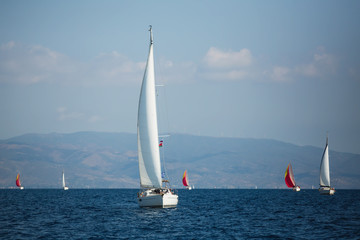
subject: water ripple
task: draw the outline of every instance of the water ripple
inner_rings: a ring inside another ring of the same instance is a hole
[[[338,190],[334,196],[320,196],[316,190],[303,190],[298,193],[285,190],[207,190],[179,191],[179,203],[177,208],[163,209],[139,208],[136,202],[136,190],[72,190],[67,191],[55,190],[31,190],[27,189],[23,191],[11,190],[0,190],[0,203],[2,207],[0,218],[0,238],[5,239],[250,239],[254,238],[295,239],[357,239],[360,234],[360,202],[353,199],[360,199],[360,191]]]

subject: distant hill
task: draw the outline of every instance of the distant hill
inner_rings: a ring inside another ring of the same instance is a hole
[[[60,188],[62,170],[64,170],[67,182],[70,188],[139,188],[139,181],[136,134],[122,133],[79,132],[70,134],[53,133],[49,134],[28,134],[0,141],[0,188],[15,187],[16,172],[20,172],[23,185],[27,188]],[[287,164],[291,161],[293,168],[296,182],[303,188],[318,187],[319,177],[319,167],[323,149],[310,146],[299,146],[274,140],[262,139],[220,138],[175,134],[170,137],[164,139],[165,160],[167,172],[173,186],[181,188],[181,178],[184,170],[188,169],[189,182],[199,188],[285,188],[284,175]],[[331,151],[331,140],[329,141],[330,155],[331,179],[332,184],[335,188],[360,189],[360,155]]]

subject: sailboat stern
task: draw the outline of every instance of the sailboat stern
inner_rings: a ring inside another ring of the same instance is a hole
[[[178,202],[178,196],[173,192],[169,189],[149,189],[138,193],[138,203],[140,207],[150,207],[167,208],[176,207]]]
[[[330,187],[325,186],[321,186],[319,189],[319,193],[322,195],[334,195],[335,191],[335,189]]]

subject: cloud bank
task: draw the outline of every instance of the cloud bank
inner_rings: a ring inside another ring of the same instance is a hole
[[[238,51],[231,51],[233,50],[224,51],[214,47],[211,47],[207,52],[203,60],[204,64],[203,72],[199,74],[206,79],[218,81],[234,81],[249,78],[251,74],[252,76],[251,67],[253,63],[253,58],[252,54],[250,50],[245,48]]]
[[[122,55],[115,51],[108,53],[102,53],[93,59],[87,62],[82,62],[76,61],[62,54],[45,47],[39,45],[35,46],[25,46],[12,41],[0,46],[0,83],[33,84],[44,82],[53,82],[67,84],[94,85],[99,84],[130,84],[134,82],[138,83],[141,79],[145,65],[145,62],[135,62]]]
[[[40,45],[28,46],[11,41],[0,46],[0,83],[23,84],[35,84],[44,82],[62,84],[95,86],[100,85],[127,85],[140,84],[146,62],[137,62],[118,52],[102,53],[86,62],[79,62],[63,54]],[[220,49],[215,47],[210,47],[203,57],[203,61],[198,63],[190,61],[178,63],[161,57],[158,62],[156,71],[162,72],[157,79],[161,83],[190,83],[200,79],[214,81],[262,81],[287,82],[302,78],[326,77],[337,72],[337,62],[336,57],[326,52],[323,47],[319,48],[308,62],[286,66],[277,65],[273,62],[259,62],[249,49],[244,48],[237,51]]]
[[[289,81],[300,78],[322,78],[330,76],[336,73],[338,65],[336,57],[330,54],[324,52],[324,48],[318,48],[322,51],[319,53],[314,53],[312,59],[307,63],[298,64],[293,66],[274,66],[270,75],[272,80],[280,82]]]
[[[210,67],[215,68],[225,68],[227,69],[232,68],[236,68],[249,66],[252,64],[252,60],[253,58],[251,53],[249,49],[244,48],[239,51],[223,51],[214,47],[211,47],[206,54],[204,60],[206,64]]]

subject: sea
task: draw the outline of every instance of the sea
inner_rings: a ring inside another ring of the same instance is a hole
[[[1,189],[0,194],[0,239],[360,239],[360,190],[339,190],[332,196],[320,195],[318,191],[303,189],[298,193],[291,190],[243,189],[208,189],[178,190],[179,202],[177,207],[165,209],[157,208],[139,208],[136,199],[138,189],[72,189],[65,191],[58,189]]]

